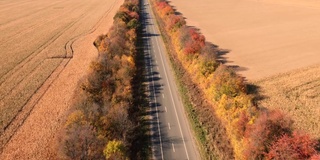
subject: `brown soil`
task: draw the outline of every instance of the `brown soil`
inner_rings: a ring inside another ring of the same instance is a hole
[[[74,0],[68,1],[34,0],[19,0],[15,1],[0,1],[0,10],[1,52],[0,56],[1,66],[1,87],[6,88],[1,90],[1,99],[0,103],[1,115],[5,115],[10,114],[7,119],[1,121],[2,128],[5,120],[11,124],[2,129],[0,141],[3,148],[0,159],[57,159],[57,153],[56,142],[57,134],[63,125],[63,120],[70,106],[71,99],[78,82],[86,73],[89,67],[91,60],[97,56],[97,51],[92,44],[96,37],[101,34],[106,33],[112,24],[112,18],[119,7],[123,2],[123,0],[90,0],[78,1]],[[10,102],[20,101],[20,94],[23,100],[18,105]],[[8,104],[14,107],[6,107]]]

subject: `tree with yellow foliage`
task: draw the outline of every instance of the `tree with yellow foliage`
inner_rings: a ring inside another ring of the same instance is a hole
[[[129,158],[126,155],[126,149],[124,145],[121,141],[116,140],[112,140],[111,142],[110,140],[103,151],[104,155],[107,160],[111,159],[118,160],[125,160]]]

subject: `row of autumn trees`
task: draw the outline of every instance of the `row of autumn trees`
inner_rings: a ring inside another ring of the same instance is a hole
[[[143,139],[145,136],[143,132],[143,126],[141,126],[141,117],[142,103],[139,107],[135,93],[135,85],[134,80],[138,70],[135,58],[137,55],[136,43],[137,45],[137,30],[139,26],[139,0],[125,0],[123,4],[114,17],[113,25],[107,34],[99,36],[94,43],[100,55],[91,63],[90,72],[79,84],[79,88],[75,94],[75,98],[72,111],[68,117],[62,134],[61,145],[65,158],[70,159],[141,159],[147,155],[143,150]]]
[[[208,148],[205,152],[215,152],[218,159],[230,159],[230,153],[223,151],[217,151],[222,148],[214,146],[221,146],[221,143],[229,143],[232,149],[233,154],[232,158],[239,159],[309,159],[317,160],[320,159],[319,148],[317,141],[301,131],[297,131],[293,129],[293,121],[278,110],[269,110],[257,107],[254,103],[255,95],[248,94],[248,87],[243,78],[236,74],[234,70],[222,64],[218,60],[218,49],[206,43],[205,37],[198,32],[195,28],[188,27],[183,17],[175,13],[174,9],[164,0],[153,0],[153,4],[163,35],[167,42],[168,48],[172,50],[171,55],[181,64],[179,70],[183,70],[191,80],[199,89],[213,109],[210,113],[220,120],[225,128],[225,133],[228,137],[228,141],[216,140],[223,135],[212,135],[213,129],[210,128],[218,122],[213,119],[209,122],[208,119],[201,120],[204,112],[198,112],[198,118],[206,133],[205,137],[207,142],[203,145]],[[201,109],[195,108],[195,112]]]

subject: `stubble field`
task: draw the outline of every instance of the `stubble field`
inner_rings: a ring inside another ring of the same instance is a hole
[[[262,106],[274,109],[279,109],[283,111],[293,118],[295,121],[295,127],[302,131],[308,132],[312,137],[320,139],[320,73],[320,66],[316,65],[300,69],[270,77],[259,81],[254,82],[259,86],[261,86],[261,94],[264,98],[261,102],[261,107]]]
[[[61,127],[63,117],[69,106],[76,85],[80,78],[85,75],[91,60],[98,55],[95,48],[92,44],[96,37],[101,34],[106,33],[111,25],[113,16],[123,0],[71,0],[67,1],[61,0],[18,0],[14,1],[6,0],[0,2],[0,105],[0,154],[0,159],[38,159],[47,158],[50,151],[54,150],[52,144],[59,127]]]
[[[226,60],[227,64],[232,66],[243,76],[250,82],[259,86],[262,94],[265,98],[258,103],[262,106],[274,109],[279,109],[283,111],[294,119],[296,128],[306,131],[314,137],[320,138],[320,128],[319,124],[320,110],[319,82],[320,78],[320,56],[319,52],[320,48],[318,44],[320,40],[320,25],[319,21],[320,13],[320,2],[313,0],[240,0],[212,0],[186,1],[172,0],[171,3],[178,11],[182,13],[189,25],[197,27],[206,37],[208,41],[229,52],[221,56]]]

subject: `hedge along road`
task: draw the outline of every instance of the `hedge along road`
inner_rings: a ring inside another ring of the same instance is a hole
[[[73,93],[78,82],[88,71],[91,60],[97,56],[97,50],[92,44],[98,35],[106,33],[111,26],[113,21],[113,17],[124,0],[86,0],[82,1],[72,0],[68,1],[34,0],[19,0],[17,1],[8,1],[0,2],[0,13],[1,17],[0,26],[1,37],[0,38],[1,43],[7,43],[0,45],[2,51],[0,54],[1,58],[1,97],[0,105],[1,113],[1,118],[8,117],[8,112],[12,111],[11,116],[5,120],[14,119],[12,123],[20,128],[10,130],[16,134],[1,133],[1,139],[1,143],[5,145],[0,156],[0,159],[57,159],[56,137],[60,127],[63,125],[63,120],[71,102]],[[23,100],[19,105],[14,101]],[[14,105],[13,111],[11,109],[8,105]],[[24,113],[27,108],[29,113]],[[9,137],[10,141],[5,141],[9,139],[3,136]],[[38,85],[31,85],[36,82]]]
[[[173,73],[170,67],[169,61],[167,57],[167,52],[164,46],[164,43],[162,39],[155,19],[149,3],[147,0],[142,0],[142,17],[143,25],[146,66],[148,73],[150,98],[151,116],[151,134],[153,159],[200,159],[198,150],[195,144],[185,112],[180,98],[178,92],[177,86],[174,79]]]

